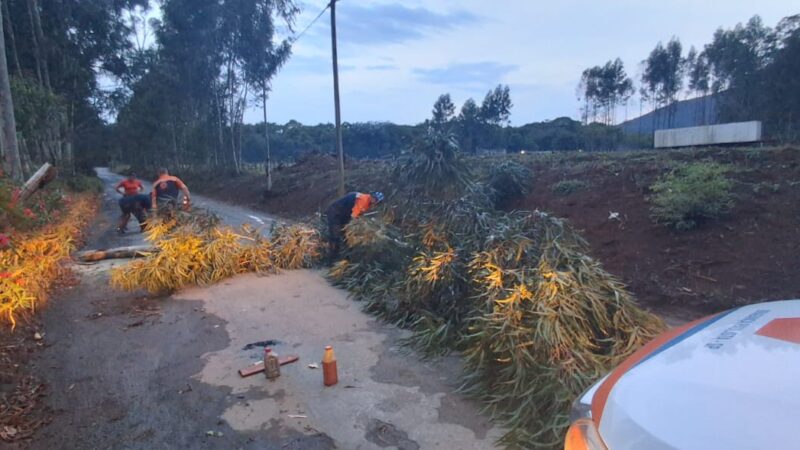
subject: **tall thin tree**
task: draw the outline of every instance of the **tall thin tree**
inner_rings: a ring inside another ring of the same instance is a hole
[[[0,130],[5,169],[13,180],[21,182],[23,177],[16,131],[16,124],[6,55],[3,25],[2,9],[0,9],[0,37],[3,37],[0,47],[0,119],[2,123]]]

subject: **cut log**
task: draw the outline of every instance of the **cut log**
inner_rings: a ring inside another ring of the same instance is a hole
[[[240,369],[238,372],[242,378],[250,376],[259,373],[263,372],[265,369],[263,361],[261,361],[244,369]],[[281,366],[295,362],[300,358],[295,355],[290,355],[288,356],[279,358],[279,363]]]
[[[29,178],[22,188],[17,198],[20,203],[24,203],[33,193],[57,177],[57,169],[49,163],[45,163]]]
[[[156,246],[144,245],[139,246],[132,246],[107,249],[93,250],[84,251],[76,255],[77,259],[83,262],[94,262],[107,259],[132,258],[146,256],[150,253],[157,251]]]

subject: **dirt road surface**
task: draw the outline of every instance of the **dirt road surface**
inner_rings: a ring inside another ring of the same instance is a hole
[[[415,449],[491,449],[500,432],[476,411],[478,406],[452,393],[459,369],[456,357],[432,363],[421,362],[415,354],[405,355],[395,343],[406,332],[378,322],[360,311],[344,292],[328,285],[320,271],[305,270],[264,277],[253,275],[240,276],[211,287],[189,289],[165,299],[112,291],[108,286],[108,269],[125,261],[76,266],[82,283],[55,296],[43,313],[46,348],[35,357],[34,368],[49,384],[47,402],[53,413],[53,421],[36,435],[31,448],[143,448],[373,449],[384,448]],[[118,212],[112,186],[120,178],[106,170],[98,171],[107,186],[102,210],[89,237],[88,249],[141,243],[141,236],[137,231],[120,236],[114,230]],[[278,341],[273,346],[280,355],[296,354],[301,360],[283,367],[280,379],[269,381],[260,375],[240,379],[237,370],[261,359],[263,344],[247,345],[268,340]],[[193,196],[194,205],[215,211],[231,224],[269,225],[270,219],[265,214]],[[339,385],[323,388],[321,370],[307,367],[320,361],[324,345],[334,345],[339,365]]]

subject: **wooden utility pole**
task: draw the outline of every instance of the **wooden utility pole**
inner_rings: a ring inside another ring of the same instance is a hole
[[[266,192],[268,193],[272,191],[272,183],[271,162],[270,145],[268,129],[267,114],[267,109],[266,105],[267,99],[267,85],[264,81],[262,103],[263,108],[264,134],[266,147],[265,156],[265,167],[267,182]]]
[[[333,68],[334,90],[335,116],[335,121],[337,145],[339,168],[339,177],[338,194],[341,196],[345,194],[344,156],[343,149],[341,125],[340,102],[339,89],[338,66],[336,30],[335,7],[336,0],[331,0],[330,5],[331,17],[332,52]]]

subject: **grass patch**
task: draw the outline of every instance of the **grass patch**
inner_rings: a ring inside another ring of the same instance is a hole
[[[677,230],[688,230],[694,228],[703,221],[716,219],[728,212],[734,206],[734,197],[731,191],[733,183],[726,175],[730,170],[728,166],[710,162],[700,162],[681,165],[664,175],[651,186],[652,195],[650,199],[652,217],[657,221]]]
[[[573,179],[569,179],[560,181],[552,186],[552,192],[558,195],[566,196],[585,189],[588,187],[588,183],[580,180]]]

